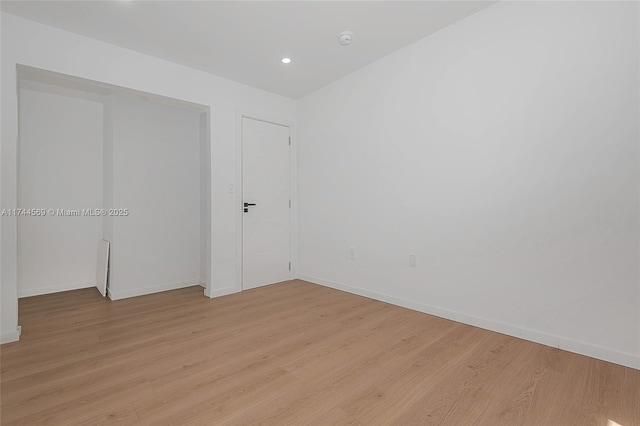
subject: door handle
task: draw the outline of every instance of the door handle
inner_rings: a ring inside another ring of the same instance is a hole
[[[245,213],[249,211],[248,208],[250,206],[256,206],[256,204],[254,203],[250,203],[244,202],[244,211]]]

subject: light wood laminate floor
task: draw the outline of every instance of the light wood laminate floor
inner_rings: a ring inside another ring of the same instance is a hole
[[[1,346],[1,425],[89,425],[100,424],[233,425],[256,424],[289,425],[491,425],[611,426],[610,420],[625,426],[640,426],[640,371],[634,370],[301,281],[291,281],[215,299],[204,298],[200,286],[113,302],[101,298],[95,288],[21,299],[19,304],[22,341]]]

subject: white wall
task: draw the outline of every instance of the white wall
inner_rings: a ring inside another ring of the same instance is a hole
[[[302,278],[581,353],[640,368],[639,185],[639,47],[637,3],[503,2],[464,20],[356,72],[300,100],[299,115],[299,270]],[[409,254],[417,254],[417,268],[409,268]],[[356,260],[349,260],[348,248],[356,247]]]
[[[103,109],[101,103],[78,98],[31,90],[20,89],[20,123],[18,208],[27,209],[93,209],[102,207],[102,125]],[[98,217],[65,217],[48,215],[18,217],[18,293],[20,297],[94,286],[95,282],[97,243],[102,234],[102,219]]]
[[[240,202],[237,194],[224,191],[231,184],[236,185],[236,131],[238,110],[256,116],[278,117],[282,121],[295,121],[297,103],[292,100],[172,63],[3,13],[1,18],[2,138],[0,150],[1,186],[0,203],[2,208],[14,208],[16,204],[16,148],[17,128],[16,65],[20,64],[191,102],[209,107],[211,112],[211,267],[211,282],[206,291],[212,296],[238,291],[240,287],[240,278],[237,274],[236,224]],[[3,217],[0,230],[1,252],[0,272],[1,298],[0,338],[3,342],[17,339],[16,232],[16,220]]]
[[[114,216],[110,263],[110,298],[116,299],[199,284],[200,280],[200,119],[199,112],[126,96],[114,95],[112,100],[113,128],[113,209],[128,209],[128,216]]]

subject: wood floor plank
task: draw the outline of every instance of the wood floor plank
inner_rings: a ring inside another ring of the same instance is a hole
[[[531,400],[531,393],[537,390],[536,385],[545,370],[534,368],[529,368],[528,359],[535,356],[536,347],[529,345],[525,342],[502,335],[493,345],[491,349],[468,359],[467,362],[435,386],[438,398],[425,397],[398,419],[407,424],[467,424],[473,422],[496,425],[513,425],[520,424],[521,413],[526,413]],[[485,413],[495,405],[498,415],[488,417]],[[515,384],[509,383],[512,378]]]
[[[640,426],[640,371],[517,339],[298,280],[294,280],[215,299],[205,298],[199,286],[112,302],[90,289],[19,299],[19,311],[23,333],[21,341],[0,346],[0,423],[4,425],[252,425],[384,425],[389,424],[452,425],[606,426],[609,419],[625,426]]]
[[[125,426],[134,426],[141,425],[137,414],[132,404],[127,403],[121,406],[111,405],[96,410],[80,416],[74,419],[65,419],[64,421],[66,426],[84,426],[88,425],[97,426],[108,426],[112,425]]]
[[[382,371],[372,388],[341,406],[346,412],[366,423],[380,421],[390,425],[398,416],[411,417],[414,407],[420,407],[419,413],[431,414],[420,405],[425,396],[431,403],[444,403],[452,398],[446,392],[451,388],[446,385],[450,382],[456,383],[455,378],[459,371],[465,372],[469,369],[465,360],[471,356],[478,356],[487,350],[486,346],[492,344],[485,335],[470,327],[463,326],[459,329],[455,329],[434,343],[430,344],[410,356],[404,356],[400,365]],[[456,384],[452,389],[458,391],[465,389]],[[490,336],[495,343],[496,336]],[[433,399],[435,393],[439,398]]]

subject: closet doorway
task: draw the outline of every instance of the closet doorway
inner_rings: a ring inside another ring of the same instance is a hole
[[[19,113],[18,168],[18,209],[38,213],[18,216],[18,296],[23,297],[97,286],[98,242],[104,239],[110,243],[109,269],[107,294],[113,300],[195,285],[210,285],[210,120],[208,107],[187,102],[28,67],[20,66],[18,70]]]

